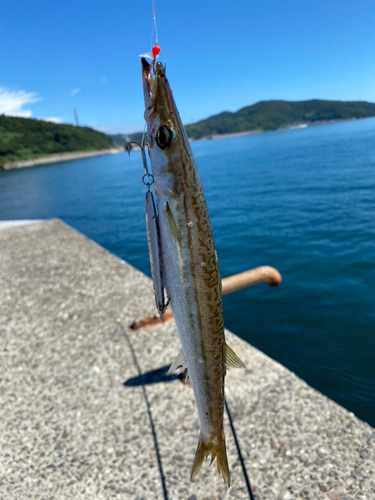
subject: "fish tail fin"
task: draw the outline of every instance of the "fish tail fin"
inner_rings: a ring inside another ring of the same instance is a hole
[[[221,443],[217,446],[216,450],[217,464],[217,468],[219,473],[223,478],[225,483],[230,487],[230,474],[227,456],[224,431],[223,431]]]
[[[202,434],[200,434],[197,448],[192,468],[190,480],[191,480],[196,476],[200,469],[204,459],[213,451],[213,443],[206,443],[204,442]]]
[[[212,442],[206,443],[203,438],[202,434],[200,434],[199,440],[191,473],[191,480],[196,476],[200,469],[204,459],[211,453],[211,465],[215,458],[217,459],[217,467],[219,474],[221,474],[223,478],[225,483],[230,487],[230,475],[228,462],[227,457],[226,449],[224,432],[222,433],[222,439],[218,445]]]

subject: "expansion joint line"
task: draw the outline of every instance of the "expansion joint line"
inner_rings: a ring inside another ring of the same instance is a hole
[[[234,426],[232,418],[226,398],[224,398],[225,406],[227,413],[230,425],[234,438],[236,446],[243,473],[247,488],[249,495],[250,500],[255,500],[254,497],[252,490],[250,481],[247,472],[241,451],[239,443]]]
[[[165,477],[163,472],[162,463],[157,440],[156,432],[154,424],[152,415],[151,406],[149,402],[145,385],[142,382],[142,388],[143,394],[147,408],[151,429],[154,441],[154,444],[159,470],[162,486],[164,500],[168,500],[168,494],[165,481]],[[141,381],[142,379],[142,374],[137,358],[135,351],[132,345],[128,335],[122,325],[119,325],[121,328],[131,352],[134,364],[138,372],[138,375]]]

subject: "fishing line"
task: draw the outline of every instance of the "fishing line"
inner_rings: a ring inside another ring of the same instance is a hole
[[[152,49],[153,43],[154,31],[155,27],[154,24],[152,25],[151,34],[150,46]]]
[[[156,17],[156,7],[155,0],[152,0],[153,18],[153,22],[151,32],[150,48],[150,52],[144,53],[145,54],[140,54],[140,57],[145,57],[151,59],[151,64],[154,71],[155,69],[155,62],[161,50],[158,41],[158,35]],[[154,37],[154,32],[155,34],[155,43],[153,43]]]
[[[156,41],[155,44],[158,45],[158,35],[157,31],[156,14],[156,7],[155,0],[153,0],[153,20],[155,32]]]
[[[144,140],[147,126],[147,125],[146,121],[145,123],[142,137],[140,145],[141,144],[143,148],[144,144]]]
[[[224,398],[225,407],[226,409],[230,425],[235,442],[239,458],[243,473],[245,481],[249,495],[250,500],[255,500],[250,481],[247,472],[244,460],[241,451],[239,443],[236,432],[234,426],[232,418],[226,398]]]
[[[155,0],[152,0],[153,14],[153,24],[151,32],[151,39],[150,43],[152,58],[152,67],[154,68],[155,61],[160,51],[160,48],[158,44],[158,34],[157,30],[156,13],[156,5]],[[144,141],[147,127],[145,122],[145,124],[142,136],[141,145],[141,150],[143,146],[144,148]],[[154,33],[155,31],[155,44],[153,44],[153,39]]]
[[[156,7],[155,0],[152,0],[153,18],[153,24],[151,34],[151,38],[150,47],[152,51],[152,47],[157,46],[158,46],[158,34],[157,30],[156,13]],[[154,33],[155,31],[155,44],[153,43]]]

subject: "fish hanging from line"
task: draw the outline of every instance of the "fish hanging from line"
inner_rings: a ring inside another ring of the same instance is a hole
[[[156,56],[150,64],[143,56],[142,61],[142,76],[149,151],[157,211],[152,208],[152,217],[156,219],[157,229],[153,231],[159,241],[149,243],[149,248],[160,249],[160,260],[156,251],[151,259],[160,261],[160,276],[154,277],[154,289],[164,285],[176,322],[182,346],[169,371],[182,371],[187,369],[197,405],[200,423],[199,441],[191,473],[191,480],[197,475],[204,459],[211,454],[211,464],[216,458],[218,470],[226,483],[230,486],[230,475],[227,457],[223,424],[224,402],[224,381],[227,370],[231,367],[244,368],[244,364],[225,342],[221,290],[221,280],[209,215],[203,190],[188,138],[182,123],[167,79],[165,66],[160,62],[155,63]]]

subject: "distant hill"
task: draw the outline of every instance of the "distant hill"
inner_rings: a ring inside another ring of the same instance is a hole
[[[109,136],[113,142],[114,144],[119,145],[127,144],[128,142],[133,141],[140,143],[142,139],[143,133],[144,132],[135,132],[137,133],[129,134],[119,134],[111,135]]]
[[[280,100],[262,101],[250,106],[245,107],[236,112],[230,112],[226,111],[185,127],[188,135],[191,139],[198,139],[215,135],[238,133],[252,131],[262,131],[273,130],[297,124],[305,123],[310,124],[327,121],[370,117],[375,116],[375,103],[356,101],[352,102],[321,100],[313,100],[304,101],[286,101]]]
[[[127,134],[112,134],[114,135],[109,135],[109,136],[114,144],[119,145],[121,145],[130,141],[131,140],[129,135]]]
[[[189,138],[193,140],[218,135],[247,132],[276,130],[299,124],[308,124],[308,125],[337,120],[344,120],[371,117],[375,116],[375,104],[363,101],[341,101],[319,100],[314,99],[306,101],[286,101],[280,100],[262,101],[250,106],[245,107],[236,112],[225,111],[193,124],[186,125],[185,128]],[[142,136],[142,132],[129,135],[130,140],[139,141]]]
[[[12,117],[0,115],[0,166],[6,163],[16,161],[26,160],[58,153],[80,151],[84,152],[89,151],[94,151],[113,147],[112,139],[105,134],[87,127],[76,127],[71,125],[50,123],[46,121],[26,118]]]

